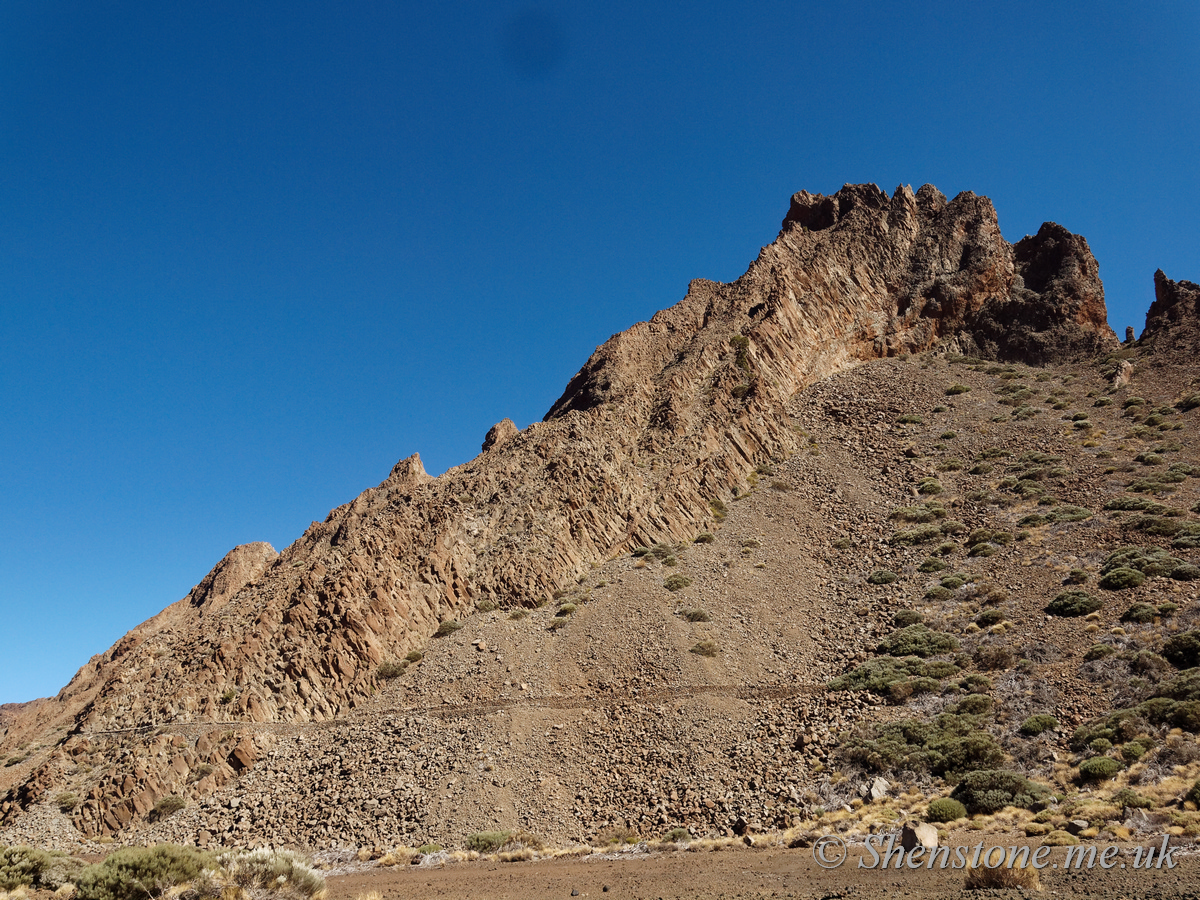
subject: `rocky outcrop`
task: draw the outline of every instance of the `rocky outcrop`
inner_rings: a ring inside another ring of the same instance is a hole
[[[511,419],[505,418],[490,428],[486,435],[482,448],[482,452],[486,452],[515,436],[519,431]]]
[[[0,802],[0,814],[10,820],[47,791],[89,734],[144,731],[165,723],[329,722],[366,701],[376,688],[378,667],[424,645],[443,621],[467,615],[478,605],[537,606],[622,547],[690,539],[719,520],[724,502],[743,490],[755,468],[790,455],[800,444],[784,406],[802,388],[861,361],[943,347],[990,358],[1047,361],[1118,346],[1105,321],[1103,293],[1087,243],[1053,224],[1014,247],[1002,239],[991,201],[967,192],[949,201],[933,187],[898,188],[891,197],[873,185],[848,185],[831,197],[796,193],[776,241],[764,248],[744,276],[730,284],[694,280],[682,301],[605,342],[574,378],[543,420],[520,433],[508,419],[490,430],[483,454],[433,480],[415,454],[399,462],[385,480],[314,524],[280,555],[258,544],[233,550],[193,592],[88,664],[57,700],[74,725],[54,756]],[[73,816],[85,835],[114,831],[141,817],[161,792],[182,787],[200,795],[255,762],[253,753],[230,736],[203,751],[141,742],[126,762],[95,771],[93,789]]]
[[[185,601],[191,606],[210,614],[215,613],[223,607],[231,597],[259,578],[278,554],[270,544],[262,541],[234,547],[189,594]]]
[[[1195,353],[1200,350],[1200,286],[1190,281],[1171,281],[1160,268],[1154,275],[1155,299],[1147,313],[1145,328],[1139,340],[1140,345],[1151,347],[1158,352],[1182,351]]]

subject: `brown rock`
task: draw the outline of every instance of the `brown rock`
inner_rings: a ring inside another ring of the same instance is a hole
[[[505,418],[490,428],[485,437],[481,451],[486,452],[508,440],[519,433],[515,424],[510,418]]]

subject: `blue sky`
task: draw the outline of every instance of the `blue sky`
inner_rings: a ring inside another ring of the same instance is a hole
[[[135,2],[7,0],[0,7],[0,490],[8,532],[0,545],[0,703],[54,694],[89,657],[186,592],[235,544],[264,539],[281,549],[330,509],[384,478],[395,461],[417,450],[433,474],[474,456],[489,425],[507,415],[522,427],[541,417],[591,351],[610,335],[681,299],[691,277],[733,280],[775,235],[794,190],[832,192],[845,182],[935,184],[950,196],[967,189],[992,197],[1006,238],[1017,240],[1049,218],[1087,237],[1100,262],[1114,328],[1142,324],[1155,271],[1200,281],[1200,4],[1188,2],[834,3],[519,3]]]

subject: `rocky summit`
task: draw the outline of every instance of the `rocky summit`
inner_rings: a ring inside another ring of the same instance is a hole
[[[1111,827],[1200,829],[1182,781],[1200,759],[1189,634],[1200,648],[1197,553],[1200,542],[1200,367],[1196,364],[1200,287],[1161,274],[1142,338],[1122,344],[1109,327],[1098,266],[1084,239],[1051,222],[1013,246],[1002,238],[992,202],[976,195],[849,184],[831,196],[795,193],[777,237],[733,284],[694,280],[681,301],[602,344],[542,420],[521,431],[507,418],[486,433],[480,456],[433,479],[414,455],[279,553],[263,542],[235,548],[186,596],[87,663],[56,698],[1,710],[0,839],[73,849],[92,841],[329,847],[462,846],[469,835],[502,830],[559,842],[654,836],[679,828],[697,836],[793,830],[836,813],[850,830],[928,814],[926,802],[954,791],[965,815],[988,813],[969,792],[984,772],[1028,820],[1050,833],[1076,809],[1025,801],[1106,783],[1154,805],[1109,801]],[[1172,819],[1153,798],[1172,791]]]

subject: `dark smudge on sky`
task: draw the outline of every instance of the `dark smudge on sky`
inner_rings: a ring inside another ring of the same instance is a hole
[[[506,59],[520,75],[529,78],[544,78],[558,66],[564,55],[564,39],[562,26],[557,15],[543,9],[530,9],[513,16],[506,24],[503,31],[503,46]]]

